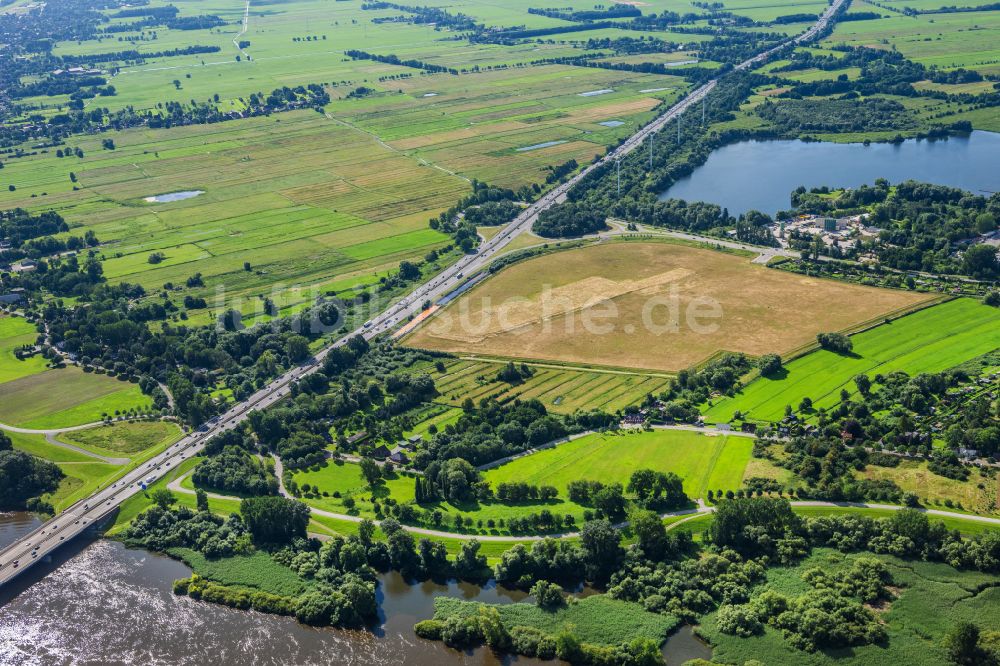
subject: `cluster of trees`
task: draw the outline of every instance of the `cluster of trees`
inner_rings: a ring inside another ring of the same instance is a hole
[[[466,252],[472,251],[478,241],[476,226],[477,213],[471,211],[490,203],[498,204],[496,209],[488,209],[488,215],[504,210],[511,211],[509,202],[518,201],[531,201],[541,188],[536,184],[534,188],[524,186],[516,193],[510,189],[495,187],[474,179],[472,183],[472,193],[462,199],[455,205],[429,221],[430,228],[451,234],[460,248]]]
[[[453,14],[443,9],[435,7],[414,6],[376,0],[362,3],[362,10],[396,10],[409,14],[403,20],[417,24],[434,24],[436,30],[445,27],[457,31],[467,31],[485,29],[479,24],[475,23],[473,19],[461,13]],[[379,18],[374,20],[379,23]]]
[[[683,489],[681,477],[671,472],[666,473],[650,469],[639,469],[632,473],[626,491],[635,495],[640,503],[648,507],[677,508],[685,505],[690,501]]]
[[[252,538],[240,516],[234,513],[225,519],[206,510],[194,511],[186,507],[170,508],[173,498],[168,491],[164,491],[165,495],[159,503],[136,517],[122,535],[123,541],[130,546],[141,547],[160,552],[177,547],[190,548],[210,558],[216,558],[249,553],[253,550]]]
[[[296,538],[304,538],[309,520],[309,507],[301,502],[283,497],[266,496],[242,499],[240,506],[240,514],[247,529],[256,544],[277,545],[289,543]]]
[[[414,628],[417,635],[428,640],[440,640],[452,648],[467,649],[484,645],[497,652],[511,652],[532,658],[549,659],[557,658],[571,664],[614,664],[622,666],[654,666],[664,663],[659,645],[649,638],[637,638],[613,647],[582,642],[568,626],[553,635],[532,627],[518,625],[508,628],[504,625],[496,606],[480,605],[473,614],[457,613],[442,619],[435,618],[417,623]],[[539,595],[554,601],[557,596],[562,600],[557,586],[543,586],[540,582]]]
[[[0,431],[0,510],[28,509],[52,513],[52,507],[40,500],[39,496],[56,490],[64,474],[60,468],[53,463],[33,456],[23,451],[13,449],[12,442],[7,434]]]
[[[550,184],[563,181],[567,176],[576,170],[579,166],[575,159],[571,159],[561,165],[553,166],[548,166],[547,169],[549,172],[546,176],[546,183]]]
[[[547,238],[561,238],[582,236],[607,229],[606,215],[599,210],[587,205],[570,202],[566,202],[551,207],[541,212],[532,227],[532,231],[538,235]]]
[[[18,248],[26,241],[69,231],[69,226],[59,214],[53,211],[45,211],[36,215],[20,208],[0,211],[0,240],[8,241],[13,248]]]
[[[513,362],[509,362],[499,370],[495,379],[514,385],[518,385],[529,379],[534,375],[534,370],[524,362],[516,366]]]
[[[884,197],[872,204],[869,223],[883,229],[876,242],[860,249],[874,251],[881,262],[892,268],[943,273],[962,273],[988,279],[1000,276],[1000,265],[988,246],[969,245],[969,241],[997,229],[1000,218],[1000,195],[980,196],[954,188],[906,180],[889,191],[887,183],[881,186]],[[852,197],[834,201],[835,206],[855,206],[858,202]]]
[[[539,486],[522,482],[502,482],[497,485],[495,492],[496,500],[507,503],[515,503],[529,501],[541,501],[545,502],[557,499],[558,491],[554,486],[548,485]]]
[[[192,478],[196,485],[226,493],[236,493],[246,495],[278,495],[279,484],[271,466],[264,461],[258,459],[242,447],[229,445],[223,448],[221,452],[211,456],[195,468]]]
[[[495,226],[507,223],[514,219],[522,210],[521,206],[508,199],[503,199],[498,201],[488,201],[480,205],[467,208],[464,213],[464,220],[476,226]]]
[[[583,430],[605,428],[616,422],[613,415],[602,413],[579,413],[569,416],[557,416],[548,413],[543,404],[536,400],[510,402],[505,404],[485,398],[476,408],[470,400],[466,402],[462,416],[453,424],[449,424],[414,455],[414,465],[419,469],[425,469],[434,461],[444,461],[455,458],[461,458],[477,466],[496,460]]]
[[[196,512],[184,507],[174,510],[164,506],[156,506],[138,516],[122,535],[126,543],[162,552],[175,548],[189,548],[211,559],[250,554],[260,549],[270,549],[275,563],[288,568],[306,583],[297,594],[274,594],[239,586],[233,587],[207,580],[198,575],[174,582],[174,592],[194,598],[239,608],[293,616],[306,624],[359,627],[376,618],[375,574],[369,563],[370,532],[374,526],[367,525],[362,537],[336,537],[322,543],[305,538],[305,528],[308,521],[308,507],[298,502],[278,497],[247,498],[241,503],[240,512],[224,519],[209,512],[206,507]],[[383,555],[370,558],[381,563],[388,558],[383,543]]]
[[[484,494],[485,489],[477,471],[467,460],[460,458],[451,458],[443,461],[432,461],[424,470],[423,476],[426,483],[425,487],[428,492],[424,494],[428,499],[437,498],[456,503],[468,502]]]
[[[381,343],[372,347],[362,337],[357,337],[329,352],[320,371],[303,378],[292,389],[293,399],[264,411],[251,413],[250,428],[263,447],[279,454],[287,468],[302,468],[323,462],[325,449],[332,441],[329,432],[335,430],[338,447],[345,451],[358,450],[359,442],[349,443],[346,433],[366,432],[369,436],[365,441],[396,441],[414,425],[414,416],[408,412],[414,407],[436,396],[433,378],[425,373],[409,373],[409,367],[418,361],[430,361],[434,358],[426,353],[398,348],[388,343]]]
[[[729,634],[746,637],[763,633],[764,624],[781,629],[793,647],[811,652],[821,649],[877,644],[886,640],[888,634],[876,613],[865,605],[889,598],[887,586],[893,582],[885,564],[874,558],[858,558],[849,569],[836,574],[830,574],[818,568],[808,569],[801,578],[814,589],[791,599],[769,589],[744,604],[727,604],[720,607],[717,618],[719,630]]]
[[[615,5],[605,9],[583,10],[569,10],[542,8],[528,8],[528,13],[568,21],[591,21],[604,19],[625,18],[637,17],[642,15],[641,10],[637,7],[629,5]]]
[[[404,67],[408,67],[434,73],[449,73],[457,75],[459,70],[414,59],[401,60],[398,56],[392,54],[388,55],[379,55],[360,50],[347,50],[344,54],[355,60],[364,59]]]
[[[777,102],[768,100],[755,108],[755,113],[784,135],[795,135],[813,132],[836,133],[848,133],[874,131],[898,131],[916,128],[917,124],[915,116],[898,101],[884,98],[867,98],[863,99],[829,99],[815,100],[783,99]]]
[[[822,332],[817,334],[817,341],[823,349],[846,355],[851,353],[853,349],[853,343],[850,337],[844,334],[835,332]]]

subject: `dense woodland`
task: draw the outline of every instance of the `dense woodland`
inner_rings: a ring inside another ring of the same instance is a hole
[[[21,451],[13,449],[11,440],[4,432],[0,431],[0,511],[19,510],[27,509],[46,513],[53,513],[52,507],[39,499],[41,495],[56,490],[64,474],[58,466],[50,462]]]

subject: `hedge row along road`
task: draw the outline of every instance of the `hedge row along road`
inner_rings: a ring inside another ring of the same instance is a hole
[[[266,409],[287,396],[290,384],[316,371],[330,350],[346,344],[349,339],[357,335],[370,339],[388,331],[422,311],[423,303],[437,300],[461,285],[470,275],[487,267],[492,258],[515,238],[531,228],[539,213],[565,200],[570,189],[595,169],[623,158],[642,145],[643,141],[709,94],[718,82],[715,78],[699,87],[620,145],[564,183],[557,186],[527,208],[498,235],[482,244],[476,253],[467,255],[393,306],[356,330],[337,340],[300,366],[277,378],[245,400],[205,424],[141,466],[129,471],[117,481],[75,504],[12,544],[0,551],[0,587],[71,539],[105,518],[127,499],[143,491],[143,486],[156,480],[188,458],[200,452],[210,438],[237,426],[254,410]],[[809,30],[738,65],[739,70],[754,67],[787,45],[802,43],[813,38],[827,27],[846,0],[835,0]]]

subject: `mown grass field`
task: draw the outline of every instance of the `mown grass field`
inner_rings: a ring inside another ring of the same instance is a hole
[[[102,375],[86,373],[75,367],[48,370],[46,359],[39,355],[22,360],[15,358],[15,351],[25,345],[34,345],[38,334],[34,325],[19,316],[0,316],[0,422],[30,428],[47,428],[71,426],[101,420],[103,413],[114,414],[116,410],[124,411],[130,408],[148,406],[151,402],[135,385]]]
[[[888,565],[899,596],[885,609],[879,611],[889,636],[887,644],[808,653],[792,648],[779,631],[768,626],[764,635],[747,638],[731,637],[718,631],[714,613],[706,616],[697,631],[714,645],[713,660],[725,663],[741,663],[754,658],[768,664],[801,664],[810,666],[842,663],[879,665],[889,663],[903,663],[917,666],[949,663],[940,640],[957,621],[972,621],[984,631],[1000,630],[1000,597],[995,576],[973,572],[960,572],[944,564],[902,560],[888,556],[876,556]],[[812,566],[831,572],[847,568],[859,555],[847,555],[827,550],[816,550],[813,555],[794,567],[769,569],[766,583],[757,588],[757,593],[769,588],[792,597],[808,590],[800,575]]]
[[[149,408],[151,401],[136,385],[103,375],[85,372],[74,366],[50,370],[0,384],[0,422],[30,428],[54,428],[71,426],[100,421],[105,414],[113,416],[118,411],[125,411],[131,408]]]
[[[542,402],[548,410],[557,413],[569,413],[597,409],[613,412],[641,401],[649,393],[655,394],[664,389],[671,379],[663,374],[636,374],[620,371],[591,370],[570,366],[564,367],[541,364],[530,364],[534,374],[520,384],[514,385],[497,379],[497,374],[507,361],[462,358],[447,360],[445,373],[430,370],[439,394],[437,401],[458,407],[467,397],[476,402],[485,398],[495,398],[502,401],[516,398],[521,400],[536,399]]]
[[[692,498],[703,498],[709,491],[740,489],[754,440],[745,437],[720,435],[714,436],[680,430],[655,430],[650,432],[624,432],[620,434],[592,434],[516,460],[486,472],[483,477],[495,486],[502,482],[523,482],[540,485],[554,485],[564,497],[568,482],[579,479],[596,480],[606,483],[617,482],[627,485],[631,473],[637,469],[646,468],[664,472],[674,472],[683,479],[685,492]]]
[[[736,351],[756,355],[773,352],[785,354],[813,342],[817,332],[844,329],[927,300],[928,295],[853,285],[771,271],[740,256],[670,243],[631,242],[602,244],[550,254],[515,264],[453,301],[404,340],[409,346],[452,352],[675,371],[700,363],[720,351]]]
[[[1000,311],[970,299],[956,299],[908,315],[852,336],[853,352],[849,357],[819,349],[788,363],[780,378],[757,378],[735,397],[722,399],[706,410],[706,419],[713,422],[729,421],[737,410],[752,419],[773,421],[782,418],[786,404],[796,408],[803,397],[810,396],[816,408],[828,407],[837,402],[842,388],[854,393],[853,377],[862,373],[870,375],[899,371],[915,374],[922,372],[939,372],[997,348],[1000,344]]]
[[[34,345],[38,335],[35,326],[21,317],[2,315],[0,319],[0,383],[11,381],[23,377],[43,372],[46,368],[47,361],[42,356],[35,356],[22,360],[16,359],[15,352],[25,345]]]

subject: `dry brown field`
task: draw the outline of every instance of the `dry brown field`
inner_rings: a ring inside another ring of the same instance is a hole
[[[789,354],[812,343],[819,332],[850,329],[929,300],[926,294],[867,287],[796,275],[750,263],[747,257],[663,242],[605,243],[556,253],[515,264],[448,305],[406,339],[406,345],[435,350],[635,368],[675,371],[701,363],[720,351],[742,352],[756,356],[768,353]]]

